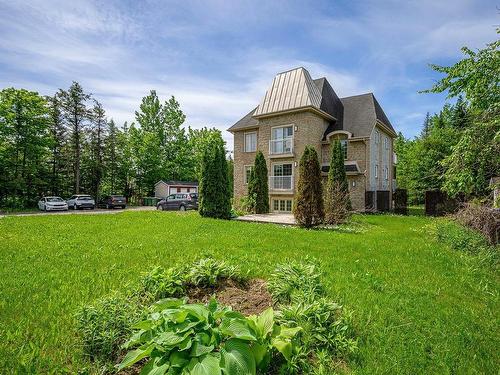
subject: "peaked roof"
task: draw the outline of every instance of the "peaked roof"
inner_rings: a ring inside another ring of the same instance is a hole
[[[325,77],[313,80],[305,68],[299,67],[276,75],[271,86],[266,93],[260,104],[227,130],[232,132],[240,129],[255,128],[259,126],[258,116],[307,107],[313,107],[330,116],[329,125],[324,133],[323,141],[329,133],[338,130],[347,130],[355,137],[369,137],[377,120],[385,125],[388,129],[396,134],[392,125],[373,94],[369,93],[343,98],[339,98]]]
[[[377,101],[372,93],[367,93],[359,95],[341,98],[344,108],[344,114],[343,121],[346,126],[344,130],[351,132],[355,137],[362,136],[370,136],[373,127],[377,120],[383,123],[391,130],[395,133],[394,129]]]
[[[155,186],[161,183],[168,185],[172,185],[189,186],[198,186],[198,182],[196,181],[187,181],[169,180],[165,181],[161,180],[155,184]]]
[[[320,109],[322,97],[319,89],[313,81],[308,71],[302,67],[283,72],[276,75],[271,86],[267,91],[260,104],[255,111],[254,116],[258,116],[283,111],[310,106]]]

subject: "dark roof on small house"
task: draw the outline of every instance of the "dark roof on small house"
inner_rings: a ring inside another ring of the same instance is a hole
[[[154,185],[160,184],[158,183],[163,183],[167,185],[180,186],[198,186],[198,182],[196,181],[185,181],[169,180],[165,181],[161,180]]]

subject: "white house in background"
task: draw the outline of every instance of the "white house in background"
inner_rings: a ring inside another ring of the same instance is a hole
[[[160,181],[155,184],[155,198],[164,198],[171,194],[180,193],[191,193],[198,192],[198,182],[192,181]]]

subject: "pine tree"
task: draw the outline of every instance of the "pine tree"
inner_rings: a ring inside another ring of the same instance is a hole
[[[294,208],[294,215],[298,224],[307,228],[318,225],[324,220],[324,210],[321,177],[321,171],[317,153],[314,147],[310,146],[306,146],[299,165],[299,176],[297,197]]]
[[[263,154],[261,151],[257,151],[254,163],[254,167],[252,171],[250,180],[248,186],[248,195],[254,197],[255,201],[254,211],[258,214],[267,213],[269,212],[269,204],[268,181],[268,172],[266,162]]]
[[[201,178],[199,188],[199,211],[201,216],[214,218],[229,219],[231,215],[231,209],[226,158],[225,156],[224,143],[221,137],[210,143],[209,143],[203,152],[201,170]]]
[[[348,183],[344,165],[344,154],[341,143],[337,140],[332,144],[331,151],[331,157],[325,196],[325,222],[328,224],[336,225],[345,221],[348,216],[351,207],[348,188]]]
[[[90,185],[91,187],[93,196],[98,200],[100,195],[101,184],[105,173],[104,155],[105,149],[105,142],[107,122],[104,109],[98,101],[94,100],[94,106],[90,114],[92,127],[91,134],[91,146],[90,148],[92,164],[90,177],[91,181]]]
[[[85,103],[91,98],[91,95],[84,92],[83,89],[78,82],[73,82],[68,91],[60,90],[59,95],[61,99],[61,106],[63,110],[63,115],[66,122],[70,129],[71,146],[73,154],[72,167],[73,165],[73,175],[74,193],[78,194],[80,191],[80,174],[82,146],[85,140],[83,131],[87,126],[87,121],[89,117],[89,112]]]
[[[422,138],[423,137],[427,136],[430,130],[431,124],[431,119],[430,114],[428,111],[424,120],[423,127],[421,134]]]

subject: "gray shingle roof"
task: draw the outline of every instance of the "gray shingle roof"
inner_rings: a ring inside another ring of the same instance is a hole
[[[257,107],[256,107],[241,119],[238,121],[227,130],[231,132],[234,131],[241,129],[249,128],[258,126],[258,120],[253,117],[254,114],[257,109]]]
[[[394,130],[387,117],[372,93],[368,93],[349,97],[341,98],[344,107],[344,130],[351,132],[355,137],[364,136],[370,136],[372,129],[375,124],[377,119],[382,122],[393,131]]]
[[[344,164],[345,170],[345,172],[359,172],[358,168],[357,168],[356,164],[346,164],[345,166]],[[330,167],[329,165],[324,165],[321,167],[321,171],[328,174]]]

